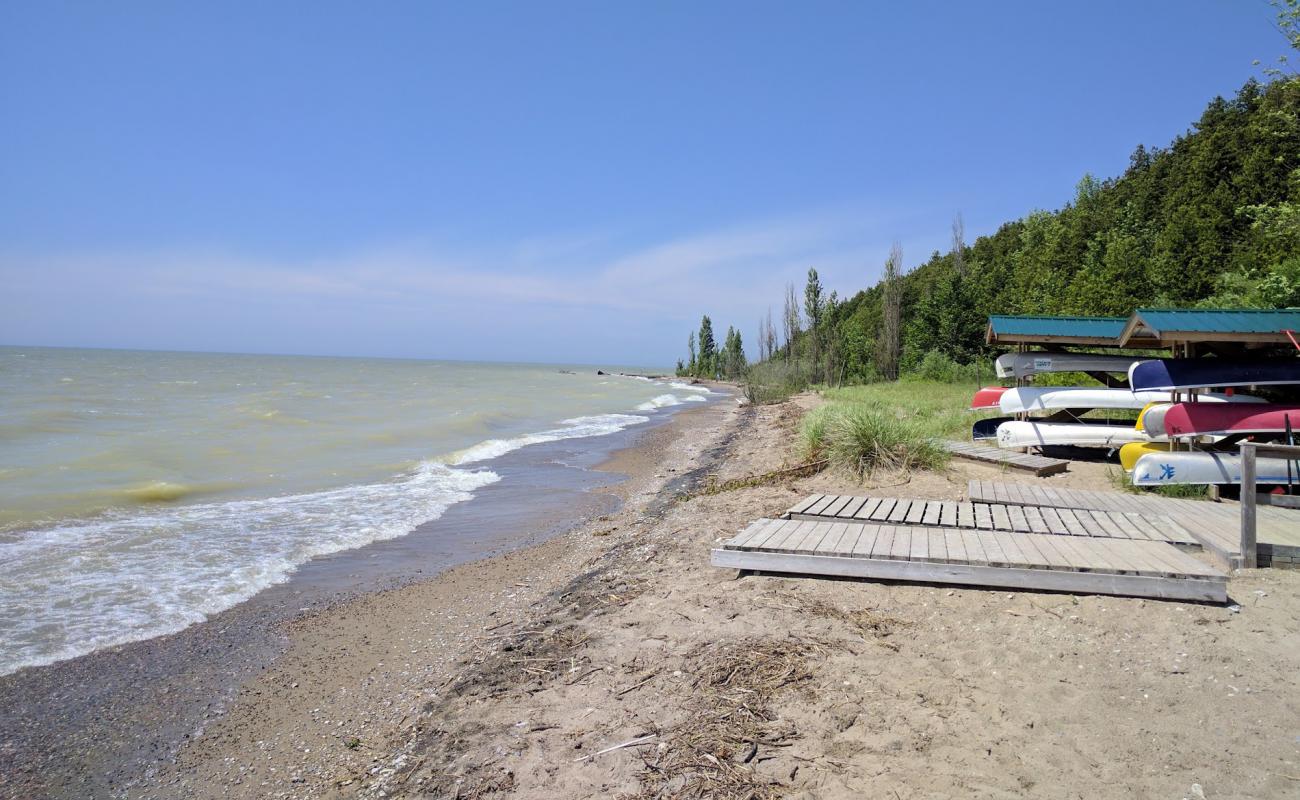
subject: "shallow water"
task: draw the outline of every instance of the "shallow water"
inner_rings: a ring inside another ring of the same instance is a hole
[[[596,375],[594,368],[449,362],[21,348],[0,348],[0,558],[7,567],[0,579],[0,674],[182,629],[280,582],[310,559],[404,536],[502,479],[491,461],[524,447],[609,434],[645,422],[661,409],[706,400],[707,390],[674,381]]]

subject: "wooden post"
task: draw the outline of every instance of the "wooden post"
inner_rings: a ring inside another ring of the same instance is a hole
[[[1247,442],[1240,445],[1241,471],[1241,487],[1240,491],[1241,517],[1240,545],[1243,561],[1243,568],[1257,568],[1256,522],[1256,443]]]

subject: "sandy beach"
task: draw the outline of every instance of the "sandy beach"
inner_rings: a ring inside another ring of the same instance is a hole
[[[1003,477],[996,469],[957,461],[942,474],[875,475],[863,487],[834,472],[714,493],[707,486],[792,465],[794,425],[816,398],[804,395],[793,402],[747,410],[726,402],[678,414],[669,423],[644,433],[601,468],[629,476],[613,488],[623,506],[536,546],[454,567],[436,577],[305,612],[275,627],[285,647],[243,679],[175,753],[119,778],[107,793],[131,797],[861,797],[1198,797],[1287,797],[1300,787],[1295,720],[1300,718],[1300,571],[1260,570],[1233,577],[1233,608],[1145,600],[735,574],[708,566],[707,549],[758,516],[778,514],[806,492],[863,490],[939,499],[961,497],[968,477]],[[1103,465],[1082,463],[1050,481],[1085,488],[1108,488]],[[40,786],[40,768],[6,784],[9,797],[69,794],[68,786]]]

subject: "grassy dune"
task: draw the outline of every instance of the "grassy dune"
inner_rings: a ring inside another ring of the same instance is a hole
[[[936,437],[967,438],[971,423],[978,417],[967,410],[975,387],[970,384],[957,384],[920,380],[904,380],[899,382],[824,389],[820,392],[828,402],[808,414],[802,422],[801,443],[807,459],[827,458],[833,464],[861,475],[880,469],[940,469],[948,462],[948,453],[933,442]]]

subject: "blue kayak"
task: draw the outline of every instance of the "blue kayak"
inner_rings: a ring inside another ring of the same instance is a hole
[[[1249,360],[1218,358],[1178,359],[1162,359],[1145,361],[1134,364],[1129,371],[1130,388],[1134,391],[1149,390],[1185,390],[1189,389],[1265,385],[1300,384],[1300,358],[1286,357],[1266,360]]]

